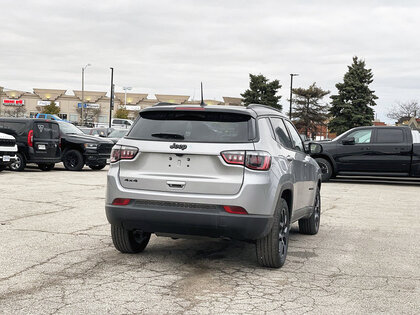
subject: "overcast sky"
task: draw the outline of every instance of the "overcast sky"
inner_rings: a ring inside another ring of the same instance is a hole
[[[335,94],[335,84],[341,81],[354,55],[366,60],[367,68],[373,68],[374,82],[371,87],[379,98],[375,110],[380,119],[388,121],[386,114],[396,101],[419,99],[420,69],[420,1],[223,1],[164,1],[104,0],[100,1],[76,0],[69,1],[51,0],[35,1],[1,0],[2,21],[0,27],[0,85],[10,89],[30,91],[34,88],[68,89],[68,95],[74,89],[81,89],[81,67],[89,62],[93,65],[86,70],[85,90],[109,91],[111,66],[115,68],[114,79],[117,91],[122,91],[122,86],[133,86],[133,92],[156,94],[180,94],[198,97],[200,81],[204,82],[205,98],[220,99],[224,96],[239,96],[249,85],[249,73],[266,75],[270,79],[279,79],[282,85],[280,92],[282,105],[287,108],[291,73],[299,73],[294,82],[294,87],[307,87],[313,82]]]

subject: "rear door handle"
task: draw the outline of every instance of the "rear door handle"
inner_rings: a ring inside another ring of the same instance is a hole
[[[185,182],[175,181],[167,181],[167,185],[171,188],[176,189],[182,189],[184,188],[186,183]]]

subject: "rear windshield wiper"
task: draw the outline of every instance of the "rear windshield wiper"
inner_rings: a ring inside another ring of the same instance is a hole
[[[179,134],[165,133],[156,133],[151,135],[153,137],[154,137],[166,139],[174,139],[183,140],[184,138],[184,136]]]

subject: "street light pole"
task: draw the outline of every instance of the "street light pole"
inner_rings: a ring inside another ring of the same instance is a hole
[[[126,105],[127,101],[126,102],[127,98],[127,90],[132,90],[132,87],[123,87],[124,92],[125,92],[124,107],[125,109]]]
[[[86,66],[82,67],[82,96],[81,113],[81,123],[83,127],[84,119],[83,114],[84,98],[84,73],[85,69],[89,66],[91,66],[91,64],[87,64]]]
[[[109,128],[111,128],[112,112],[112,111],[114,107],[114,89],[113,78],[114,68],[112,67],[110,67],[111,71],[111,82],[110,103],[109,120]]]
[[[291,121],[292,117],[292,94],[293,82],[293,78],[294,76],[298,76],[300,74],[295,74],[291,73],[290,75],[291,79],[290,88],[290,103],[289,118]]]

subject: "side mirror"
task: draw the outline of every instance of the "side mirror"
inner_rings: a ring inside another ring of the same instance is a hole
[[[351,137],[343,139],[342,144],[345,145],[354,145],[355,143],[355,139],[354,137]]]
[[[323,150],[323,148],[321,144],[312,142],[308,144],[308,151],[307,153],[311,155],[312,154],[318,154],[322,152]]]

